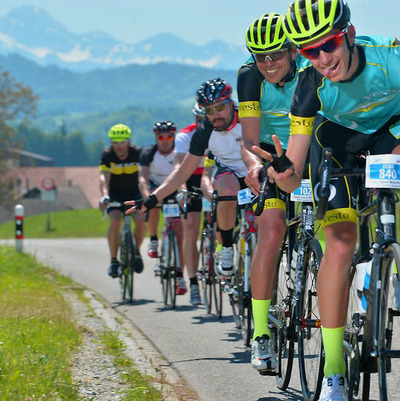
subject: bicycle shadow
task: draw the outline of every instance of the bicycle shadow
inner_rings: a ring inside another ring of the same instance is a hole
[[[154,300],[148,299],[133,299],[133,301],[132,302],[128,300],[124,301],[120,301],[116,302],[113,303],[114,306],[134,306],[150,304],[155,302]]]
[[[200,315],[192,317],[192,324],[202,324],[210,322],[218,322],[223,324],[227,323],[231,323],[233,319],[229,317],[225,316],[224,316],[220,319],[214,314],[209,314],[205,312],[205,314]]]
[[[285,400],[290,401],[301,401],[304,399],[302,394],[300,390],[295,389],[291,387],[289,387],[284,391],[275,391],[269,390],[270,393],[274,394],[278,394],[280,395],[279,399],[277,396],[270,396],[258,398],[256,401],[278,401],[282,400],[282,395],[286,396],[285,397]]]

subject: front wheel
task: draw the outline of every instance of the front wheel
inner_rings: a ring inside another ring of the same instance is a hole
[[[296,318],[298,330],[298,354],[300,378],[304,400],[311,401],[318,400],[320,393],[322,384],[324,363],[323,352],[322,338],[320,326],[320,314],[318,306],[316,283],[323,252],[319,240],[312,238],[305,243],[304,252],[304,256],[302,268],[302,278],[301,282],[302,292],[296,306]]]
[[[127,301],[132,302],[133,300],[134,274],[134,264],[135,252],[132,234],[129,232],[124,234],[121,245],[120,250],[120,261],[122,269],[122,274],[120,278],[121,297],[123,302]]]
[[[273,299],[271,303],[270,313],[277,321],[279,325],[273,325],[275,351],[278,359],[278,369],[276,379],[277,385],[279,389],[284,390],[288,387],[290,381],[294,356],[294,328],[292,318],[292,309],[293,289],[289,284],[289,278],[287,274],[290,263],[290,259],[288,256],[288,247],[286,243],[282,246],[279,258],[277,282]]]
[[[398,372],[399,366],[399,359],[391,359],[390,352],[392,347],[393,331],[397,326],[393,324],[394,316],[400,316],[394,305],[395,297],[392,288],[391,283],[394,267],[400,268],[400,245],[397,243],[392,243],[383,250],[382,254],[378,256],[379,260],[379,268],[382,275],[381,280],[380,301],[378,319],[377,338],[375,339],[378,345],[378,359],[377,357],[378,370],[379,390],[380,400],[384,401],[397,399],[398,395],[398,382],[394,374],[388,375],[389,372]]]

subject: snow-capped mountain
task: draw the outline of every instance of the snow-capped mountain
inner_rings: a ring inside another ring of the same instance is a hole
[[[51,64],[77,71],[85,71],[95,68],[108,68],[133,64],[153,64],[161,61],[166,62],[220,69],[236,70],[246,58],[248,54],[244,48],[216,40],[205,45],[201,46],[188,42],[174,35],[166,33],[155,36],[134,44],[124,43],[103,32],[92,32],[84,34],[76,34],[69,31],[61,24],[56,21],[42,8],[29,5],[13,8],[6,16],[0,18],[0,54],[6,55],[16,53],[33,60],[42,65],[47,65]]]

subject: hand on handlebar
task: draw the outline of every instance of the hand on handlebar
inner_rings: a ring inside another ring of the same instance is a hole
[[[261,188],[259,176],[261,168],[262,170],[262,165],[260,164],[256,164],[258,165],[255,165],[250,168],[249,169],[248,173],[245,178],[245,182],[248,187],[254,195],[259,195]]]
[[[104,196],[100,199],[99,203],[99,207],[100,211],[104,212],[106,209],[110,201],[110,200],[109,196]]]

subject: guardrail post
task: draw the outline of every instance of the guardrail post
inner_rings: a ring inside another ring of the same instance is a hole
[[[23,237],[24,239],[23,232],[23,231],[24,209],[23,205],[17,204],[14,209],[15,221],[15,234],[16,232],[15,239],[15,247],[18,252],[22,252],[23,248]]]

